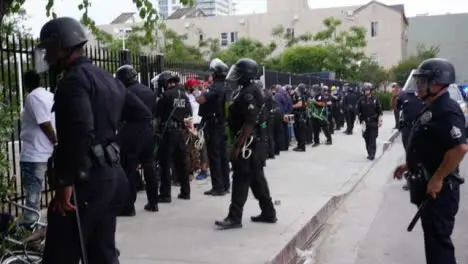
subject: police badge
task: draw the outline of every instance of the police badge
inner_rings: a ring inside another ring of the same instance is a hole
[[[432,118],[432,113],[431,111],[427,111],[425,112],[424,112],[421,116],[419,120],[420,122],[420,124],[425,124],[431,120]]]

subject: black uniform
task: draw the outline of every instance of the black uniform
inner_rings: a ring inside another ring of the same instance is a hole
[[[446,153],[453,148],[466,144],[465,125],[465,118],[457,102],[451,99],[448,91],[438,90],[442,94],[423,110],[414,125],[409,141],[407,153],[412,153],[406,156],[406,161],[409,171],[412,175],[419,175],[421,185],[416,184],[410,180],[410,191],[413,204],[419,205],[424,199],[427,187],[427,183],[443,163]],[[454,226],[456,214],[459,208],[460,190],[459,185],[464,181],[459,175],[458,165],[449,175],[444,175],[442,188],[435,198],[429,201],[422,212],[421,219],[424,236],[426,259],[427,264],[456,264],[455,251],[451,236]],[[442,59],[429,59],[422,63],[413,75],[417,78],[424,78],[428,94],[426,96],[435,96],[427,84],[432,85],[447,86],[455,81],[455,70],[451,63]]]
[[[327,139],[327,144],[331,144],[332,143],[332,139],[331,134],[329,130],[328,115],[329,115],[328,110],[328,106],[320,106],[316,104],[315,108],[317,112],[316,115],[320,115],[323,117],[322,119],[315,116],[313,118],[313,122],[314,146],[318,146],[320,143],[320,130],[322,130],[325,135]],[[320,102],[325,103],[329,102],[329,98],[321,93],[319,93],[314,97],[313,102]]]
[[[67,68],[57,88],[53,110],[55,112],[58,143],[54,154],[49,163],[48,174],[50,184],[58,190],[73,185],[76,199],[73,199],[80,213],[81,233],[77,230],[77,211],[63,215],[49,207],[47,213],[48,225],[42,264],[59,264],[63,263],[78,264],[80,257],[80,234],[87,254],[88,264],[111,264],[118,263],[115,245],[116,217],[120,212],[128,194],[125,173],[119,164],[117,138],[116,133],[123,117],[128,120],[145,120],[150,114],[140,100],[128,92],[123,85],[107,72],[97,67],[87,57],[77,57],[86,41],[86,34],[80,23],[74,19],[63,17],[48,21],[41,30],[39,48],[44,48],[51,57],[63,61],[74,61]],[[51,66],[60,72],[63,64],[54,61]],[[56,196],[57,202],[65,202]]]
[[[133,68],[125,68],[121,67],[116,74],[117,78],[122,81],[129,91],[137,96],[146,106],[149,112],[151,112],[151,117],[143,122],[125,122],[119,133],[119,143],[121,147],[121,163],[128,177],[130,192],[130,198],[128,204],[121,215],[134,215],[135,211],[134,204],[137,198],[138,182],[141,177],[137,170],[139,164],[141,164],[146,184],[146,190],[148,202],[144,209],[151,211],[158,211],[158,185],[154,165],[154,147],[155,143],[153,135],[152,122],[152,118],[155,114],[156,106],[156,96],[150,88],[141,84],[136,81],[137,73]],[[128,75],[122,76],[125,71],[134,72],[131,79]]]
[[[295,121],[293,125],[294,130],[294,134],[297,142],[297,147],[293,150],[298,151],[305,151],[306,139],[306,118],[304,106],[299,108],[293,108],[294,119]],[[303,95],[296,91],[291,95],[293,107],[295,104],[302,103],[303,105],[307,102],[304,101]]]
[[[356,119],[357,104],[359,95],[351,88],[349,88],[343,99],[342,107],[345,115],[346,126],[346,130],[345,133],[348,134],[352,134],[353,132],[355,119]]]
[[[191,105],[182,87],[178,86],[166,90],[156,105],[156,117],[161,119],[158,130],[160,134],[161,139],[158,158],[160,163],[161,171],[161,183],[159,201],[166,203],[171,202],[171,165],[174,164],[173,168],[176,179],[180,182],[181,190],[178,198],[183,199],[190,199],[190,188],[189,173],[187,163],[187,150],[184,137],[185,123],[185,119],[191,117],[192,113]]]
[[[213,85],[209,87],[209,91],[202,95],[207,101],[200,105],[199,115],[202,117],[202,121],[206,138],[208,158],[209,159],[212,188],[211,190],[205,192],[206,195],[224,195],[230,188],[229,167],[229,163],[227,155],[227,144],[225,128],[225,105],[226,101],[225,94],[225,81],[215,81]]]
[[[341,101],[342,99],[338,89],[332,92],[331,99],[332,104],[331,107],[331,116],[332,114],[334,126],[332,126],[332,129],[336,130],[340,130],[342,125],[341,116],[342,109],[341,108]]]
[[[241,227],[242,218],[244,205],[247,199],[249,188],[250,187],[255,197],[259,202],[261,210],[261,215],[250,218],[254,222],[267,222],[272,223],[276,222],[276,213],[270,195],[268,186],[263,169],[264,162],[262,134],[263,127],[266,120],[263,119],[264,100],[261,89],[250,82],[258,75],[258,65],[255,61],[248,59],[242,59],[232,66],[230,72],[227,77],[228,80],[234,81],[243,86],[238,93],[234,97],[233,102],[230,108],[229,127],[232,135],[236,135],[237,140],[234,143],[234,149],[233,153],[238,153],[238,156],[232,156],[233,176],[232,192],[231,203],[228,216],[222,221],[217,221],[214,223],[222,228],[232,228]],[[245,134],[250,132],[249,128],[254,128],[249,135]]]
[[[402,91],[398,96],[396,106],[397,111],[401,112],[399,123],[399,130],[401,131],[403,144],[406,150],[411,129],[412,129],[413,123],[424,108],[424,104],[422,100],[419,99],[414,91]]]
[[[280,105],[274,99],[272,94],[270,90],[265,90],[265,108],[268,112],[267,123],[267,143],[268,147],[267,152],[267,157],[271,159],[276,157],[274,156],[279,154],[279,142],[275,141],[279,139],[280,135],[275,135],[275,131],[279,130],[281,123],[277,122],[282,122],[282,118],[278,118],[281,114]]]
[[[379,119],[382,114],[382,110],[381,105],[377,97],[372,96],[374,95],[370,95],[368,96],[364,96],[359,100],[357,109],[357,113],[360,123],[365,123],[365,129],[363,132],[363,137],[365,141],[367,153],[368,153],[368,159],[373,160],[375,156],[377,148],[377,144],[376,142],[378,135],[379,123]]]

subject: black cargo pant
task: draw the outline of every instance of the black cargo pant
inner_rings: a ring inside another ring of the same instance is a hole
[[[262,153],[261,154],[262,148],[260,142],[258,141],[251,144],[252,153],[250,157],[246,159],[242,159],[242,152],[236,160],[232,161],[233,169],[233,178],[231,202],[229,209],[228,218],[241,223],[243,214],[243,208],[248,196],[249,186],[254,196],[258,200],[261,210],[261,214],[266,217],[276,217],[276,213],[270,194],[270,192],[267,181],[264,174],[263,166]]]
[[[331,134],[329,130],[329,125],[325,120],[321,120],[317,118],[313,117],[313,136],[315,145],[320,143],[320,131],[322,130],[327,140],[331,142],[332,140]]]
[[[378,128],[378,123],[376,122],[366,122],[366,128],[364,132],[363,133],[363,137],[365,141],[366,149],[369,156],[374,157],[375,157],[377,146]]]
[[[312,144],[313,142],[313,130],[312,117],[308,115],[306,118],[306,125],[305,138],[306,144]]]
[[[297,143],[297,148],[304,149],[305,149],[306,141],[306,120],[304,116],[302,115],[295,115],[295,121],[293,125],[294,133]]]
[[[279,155],[281,150],[283,150],[286,143],[286,138],[287,132],[284,131],[284,124],[282,116],[282,114],[275,116],[274,129],[274,140],[275,144],[274,147],[274,151],[275,155]]]
[[[155,170],[154,157],[154,149],[155,141],[152,132],[151,124],[144,125],[146,124],[133,125],[129,124],[122,129],[119,135],[121,150],[121,164],[127,176],[129,185],[129,199],[126,207],[124,208],[123,213],[127,213],[134,210],[134,206],[137,196],[139,178],[141,177],[137,171],[138,165],[141,165],[146,185],[146,191],[148,203],[153,204],[158,204],[158,184]]]
[[[284,136],[284,143],[281,148],[282,151],[287,151],[289,149],[289,145],[291,140],[291,137],[289,129],[289,125],[288,123],[283,121],[282,126],[283,126]]]
[[[173,164],[173,173],[180,183],[181,191],[180,191],[182,195],[190,195],[190,186],[187,155],[187,148],[185,142],[184,131],[180,129],[168,129],[161,140],[158,156],[160,164],[161,176],[160,197],[171,198],[171,169]]]
[[[456,264],[455,249],[451,239],[455,221],[455,217],[459,209],[460,191],[459,183],[452,182],[448,179],[444,184],[442,189],[436,199],[430,201],[422,213],[421,220],[424,236],[426,260],[426,264]]]
[[[220,122],[215,122],[214,120],[207,123],[204,130],[206,135],[207,151],[209,161],[211,182],[212,182],[212,190],[217,191],[225,191],[229,190],[230,186],[229,169],[229,161],[227,155],[227,150],[226,135],[225,130],[224,123]]]
[[[87,251],[88,264],[115,264],[119,263],[117,259],[115,242],[116,222],[116,216],[121,212],[124,205],[127,201],[127,196],[128,190],[127,183],[127,179],[122,168],[118,164],[113,166],[106,166],[98,168],[92,168],[89,172],[89,181],[75,184],[75,187],[80,217],[80,221],[84,243]],[[47,228],[45,249],[43,255],[43,264],[78,264],[81,256],[81,250],[75,212],[62,215],[58,212],[52,211],[50,205],[47,212],[48,227]]]
[[[355,108],[351,108],[347,110],[345,114],[346,123],[347,129],[346,127],[346,132],[351,133],[353,132],[354,126],[356,119],[356,113],[354,109]]]

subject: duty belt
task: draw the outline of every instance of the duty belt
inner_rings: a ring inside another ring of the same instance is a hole
[[[180,122],[174,121],[171,120],[161,124],[162,127],[165,127],[170,130],[182,130],[186,127],[185,126],[184,124]]]

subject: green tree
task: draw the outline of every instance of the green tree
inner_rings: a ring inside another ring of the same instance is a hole
[[[164,47],[162,47],[166,59],[173,61],[179,61],[182,59],[189,62],[199,61],[203,59],[202,54],[198,48],[186,45],[185,42],[187,35],[181,35],[170,29],[164,27],[160,29],[164,37]],[[153,42],[146,38],[143,27],[133,27],[130,33],[125,37],[125,48],[133,54],[142,54],[147,48],[152,50],[156,47]],[[123,44],[123,39],[116,39],[112,38],[108,43],[107,49],[118,53],[122,48]]]
[[[359,65],[355,79],[356,81],[365,82],[370,82],[372,83],[374,87],[378,88],[379,87],[387,81],[389,80],[389,72],[379,65],[368,58],[365,58]]]
[[[289,72],[300,73],[320,72],[326,67],[325,62],[329,54],[328,48],[320,45],[312,46],[299,46],[290,48],[285,50],[280,56],[280,65],[282,69]]]
[[[246,57],[256,60],[258,63],[262,64],[272,53],[276,48],[276,44],[273,42],[267,45],[262,44],[261,42],[246,38],[240,38],[238,41],[232,44],[224,50],[212,55],[222,60],[226,63],[231,65],[235,63],[238,59]]]
[[[362,27],[353,26],[348,29],[349,30],[339,31],[338,28],[342,23],[341,21],[332,17],[324,19],[323,24],[325,25],[326,29],[316,33],[313,39],[321,43],[328,48],[329,52],[325,64],[327,70],[335,72],[337,79],[355,79],[358,68],[358,62],[363,60],[365,57],[363,50],[366,46],[366,29]]]
[[[308,32],[304,34],[299,35],[295,36],[294,32],[288,31],[283,25],[279,25],[272,29],[272,36],[283,42],[282,45],[287,48],[292,47],[299,43],[312,41],[311,40],[313,39],[313,34],[312,34]]]
[[[153,40],[154,36],[153,31],[157,25],[158,17],[156,8],[153,5],[151,0],[131,0],[138,9],[140,18],[144,21],[143,25],[145,36],[148,40]],[[83,0],[77,7],[82,13],[81,22],[91,30],[98,40],[109,40],[110,35],[97,28],[95,21],[89,16],[89,9],[93,1],[89,0]],[[13,14],[18,13],[22,8],[26,0],[0,0],[0,28],[3,27],[4,17]],[[48,17],[56,17],[57,15],[53,9],[55,0],[48,0],[45,7],[45,11]],[[183,5],[190,6],[194,5],[194,0],[179,0]]]
[[[417,53],[402,61],[397,65],[393,67],[390,71],[392,79],[396,82],[402,86],[406,81],[411,71],[412,70],[417,68],[421,62],[427,59],[437,57],[440,49],[436,46],[430,46],[428,47],[424,45],[420,44],[417,48]]]

